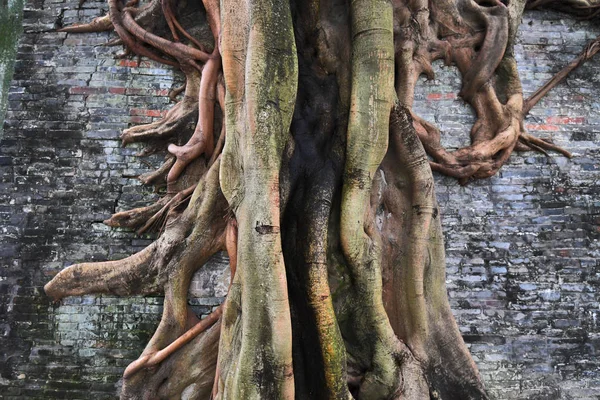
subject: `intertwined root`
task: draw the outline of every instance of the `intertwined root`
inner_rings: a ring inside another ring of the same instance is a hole
[[[591,44],[583,55],[562,71],[530,98],[524,102],[516,64],[513,55],[513,44],[526,1],[511,1],[507,7],[501,2],[466,2],[438,1],[431,3],[431,10],[418,2],[410,2],[397,6],[396,13],[401,16],[396,33],[397,68],[409,77],[404,80],[397,80],[397,88],[400,101],[410,108],[413,102],[415,85],[422,72],[432,78],[431,61],[442,58],[448,64],[455,64],[463,77],[463,85],[460,95],[475,111],[477,119],[470,133],[471,145],[451,152],[446,150],[441,144],[441,133],[434,125],[413,114],[414,126],[428,154],[432,158],[431,165],[433,170],[458,178],[462,184],[471,179],[487,178],[495,174],[507,160],[515,148],[534,150],[547,154],[546,150],[556,151],[569,157],[570,153],[552,144],[533,137],[524,130],[523,121],[532,106],[571,71],[595,54],[597,45]],[[433,24],[428,23],[431,15],[444,15]],[[418,29],[414,28],[412,16],[416,14],[419,19]],[[532,2],[531,7],[543,5],[539,2]],[[558,3],[546,0],[543,4]],[[579,10],[581,5],[570,4]],[[597,5],[588,4],[595,10]]]
[[[147,142],[149,151],[169,150],[165,163],[155,171],[139,176],[142,183],[167,188],[166,195],[150,206],[117,213],[104,222],[111,226],[160,232],[159,238],[144,250],[124,260],[73,265],[59,273],[44,289],[53,298],[94,293],[166,295],[160,324],[141,356],[126,369],[122,397],[239,399],[311,397],[317,392],[328,398],[487,399],[478,372],[461,339],[446,299],[444,250],[431,169],[458,178],[461,183],[494,175],[515,149],[554,150],[570,157],[570,153],[523,131],[523,118],[542,96],[600,49],[598,39],[529,99],[524,101],[512,48],[524,7],[551,6],[590,18],[600,14],[598,0],[538,1],[413,0],[336,2],[255,0],[248,2],[203,0],[203,6],[174,0],[153,0],[143,6],[109,0],[109,16],[61,30],[72,33],[113,29],[129,51],[181,69],[186,78],[184,97],[158,121],[124,130],[122,143]],[[416,83],[421,73],[433,78],[431,63],[438,58],[457,66],[464,82],[460,94],[478,115],[470,133],[471,145],[453,152],[442,147],[440,130],[411,111]],[[220,249],[229,253],[232,276],[227,301],[201,322],[186,305],[191,276]],[[189,12],[202,26],[188,26],[178,18]],[[165,144],[174,137],[188,141],[183,145]],[[190,122],[197,122],[192,134],[186,130]]]
[[[55,299],[88,293],[108,293],[123,296],[154,294],[165,294],[163,317],[155,333],[138,361],[131,366],[125,380],[125,393],[134,389],[139,393],[155,389],[166,380],[158,377],[174,363],[188,363],[191,368],[194,361],[185,354],[180,354],[159,367],[157,372],[144,370],[154,368],[179,348],[184,346],[194,352],[206,346],[210,347],[214,358],[204,359],[201,364],[214,365],[216,361],[216,346],[219,332],[210,327],[219,322],[220,311],[215,312],[213,316],[201,321],[197,319],[187,304],[188,287],[192,276],[212,255],[221,250],[227,250],[226,240],[228,223],[226,202],[220,190],[218,179],[220,163],[216,162],[203,177],[192,193],[188,206],[182,213],[172,212],[168,214],[164,231],[158,240],[139,253],[122,260],[97,263],[78,264],[61,271],[45,288],[46,293]],[[169,384],[182,392],[191,382],[182,387],[176,383],[179,379],[183,381],[200,373],[210,376],[209,393],[212,387],[215,369],[199,371],[195,367],[179,377],[174,376]],[[143,367],[143,373],[137,373]],[[187,336],[180,338],[187,332]],[[148,376],[155,376],[148,380]],[[210,328],[210,333],[205,331]]]

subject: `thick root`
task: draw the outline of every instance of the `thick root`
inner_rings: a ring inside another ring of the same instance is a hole
[[[217,99],[217,88],[218,76],[221,65],[221,58],[217,48],[205,66],[200,84],[199,93],[198,109],[200,116],[195,130],[192,136],[184,146],[169,145],[168,151],[176,157],[176,161],[169,173],[167,179],[168,182],[174,182],[181,174],[186,166],[203,154],[209,159],[213,153],[214,147],[213,131],[214,127],[215,103]]]
[[[102,32],[112,30],[113,26],[109,15],[105,15],[100,17],[94,18],[91,22],[87,23],[70,25],[57,30],[58,32],[77,33]]]
[[[68,296],[76,296],[97,293],[105,293],[126,296],[154,293],[158,290],[159,286],[155,280],[157,272],[151,268],[151,260],[156,255],[157,245],[152,244],[140,252],[122,260],[93,263],[78,264],[68,267],[57,274],[44,288],[47,295],[56,301]]]
[[[142,207],[117,213],[113,215],[108,219],[102,222],[105,224],[112,227],[119,227],[135,229],[146,224],[147,221],[160,210],[162,209],[169,199],[168,197],[164,197],[150,206]]]
[[[221,322],[219,319],[204,331],[196,336],[177,351],[169,355],[161,362],[153,367],[142,369],[124,379],[121,399],[146,399],[150,398],[171,399],[209,399],[211,394],[212,386],[214,380],[218,351],[218,345],[221,332]]]
[[[155,171],[140,175],[138,178],[143,184],[148,185],[154,184],[159,185],[166,184],[166,178],[170,169],[173,165],[176,160],[172,157],[167,157],[167,159],[160,168]]]

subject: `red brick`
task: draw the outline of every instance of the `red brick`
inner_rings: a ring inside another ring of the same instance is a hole
[[[582,124],[586,121],[584,117],[575,117],[555,116],[551,116],[553,117],[547,117],[546,122],[546,123],[551,124]]]
[[[162,111],[158,110],[146,110],[145,115],[152,117],[160,117],[162,115]]]
[[[526,129],[530,130],[539,131],[558,131],[559,127],[555,125],[547,124],[526,124]]]
[[[135,116],[141,116],[158,117],[163,116],[164,112],[160,110],[154,110],[138,108],[133,108],[131,109],[130,110],[130,115]]]
[[[570,255],[570,251],[565,249],[561,250],[560,249],[559,253],[561,257],[569,257]]]
[[[85,87],[75,86],[77,87],[72,87],[69,89],[69,93],[72,94],[82,94],[87,95],[91,94],[106,93],[107,89],[108,88],[102,87]]]
[[[132,68],[138,67],[138,62],[134,60],[128,60],[124,59],[119,61],[119,66],[130,67],[134,67]]]
[[[112,87],[110,88],[109,89],[109,93],[115,94],[119,94],[124,95],[126,90],[125,88],[119,87]]]

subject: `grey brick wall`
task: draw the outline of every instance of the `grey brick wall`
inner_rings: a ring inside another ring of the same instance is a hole
[[[21,21],[23,5],[23,0],[6,0],[0,3],[0,121],[4,120],[8,90],[11,80],[16,50],[16,43],[21,31]],[[2,135],[2,124],[0,124],[0,138]]]
[[[551,139],[576,155],[571,161],[557,154],[549,158],[532,152],[513,155],[497,176],[460,187],[451,178],[436,177],[438,199],[441,205],[447,252],[448,291],[462,332],[493,396],[498,399],[600,399],[600,361],[597,356],[600,343],[599,311],[600,255],[600,130],[600,64],[595,60],[577,72],[533,109],[526,121],[526,128],[535,136]],[[525,94],[531,94],[547,79],[579,54],[586,43],[600,35],[600,27],[553,13],[527,13],[522,24],[516,53]],[[473,117],[466,106],[455,97],[461,84],[456,70],[439,65],[435,82],[424,82],[419,88],[417,112],[442,128],[445,145],[455,147],[467,144]]]
[[[155,195],[140,185],[134,176],[161,164],[160,156],[139,159],[136,147],[121,148],[118,133],[133,123],[150,122],[170,107],[166,92],[182,79],[173,71],[151,62],[114,58],[117,49],[100,46],[111,36],[107,33],[78,35],[53,32],[53,28],[104,14],[107,6],[102,2],[87,2],[78,10],[78,1],[29,0],[24,9],[24,33],[19,42],[16,67],[9,94],[4,136],[0,147],[0,398],[92,399],[114,398],[123,368],[139,354],[160,318],[161,298],[121,299],[107,296],[72,298],[51,305],[40,289],[54,273],[73,262],[121,258],[147,245],[153,238],[107,228],[100,222],[116,211],[148,203]],[[550,158],[531,153],[515,154],[496,177],[460,188],[453,179],[437,176],[437,193],[442,209],[448,260],[448,289],[456,317],[494,399],[598,399],[600,392],[599,329],[600,238],[600,64],[587,64],[533,110],[525,125],[531,132],[566,147],[577,156],[570,161],[557,155]],[[532,93],[538,85],[579,53],[588,40],[600,35],[600,27],[556,13],[529,13],[523,22],[517,52],[525,92]],[[442,128],[446,146],[455,147],[466,143],[473,118],[470,109],[455,97],[461,83],[455,70],[436,64],[437,80],[420,83],[415,110]],[[190,301],[199,313],[206,313],[224,297],[226,260],[219,254],[193,282]]]

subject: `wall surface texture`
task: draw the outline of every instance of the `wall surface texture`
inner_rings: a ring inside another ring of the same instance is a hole
[[[153,239],[106,227],[101,222],[114,212],[147,204],[155,195],[138,183],[136,176],[159,165],[162,157],[136,158],[137,147],[121,148],[118,134],[129,125],[154,120],[170,107],[167,91],[182,80],[175,72],[150,62],[115,58],[116,48],[100,46],[111,37],[108,33],[79,35],[54,32],[54,28],[104,14],[105,2],[86,2],[78,10],[78,0],[29,0],[25,5],[23,24],[0,150],[0,399],[113,399],[124,367],[137,357],[160,319],[161,298],[118,298],[107,296],[70,298],[52,305],[40,289],[57,271],[74,262],[122,258],[147,245]],[[529,132],[551,140],[576,154],[572,160],[529,153],[515,154],[497,176],[461,187],[452,179],[436,176],[437,192],[442,209],[448,261],[448,290],[456,317],[494,399],[598,399],[600,394],[600,94],[600,62],[586,64],[535,108],[525,123]],[[589,40],[600,34],[600,27],[555,13],[532,12],[525,15],[516,52],[526,95],[577,55]],[[453,148],[467,143],[473,115],[457,96],[461,82],[455,69],[436,64],[436,80],[420,82],[415,111],[442,128],[445,144]],[[206,313],[223,299],[228,261],[220,254],[198,274],[189,297],[198,314]]]
[[[0,2],[0,121],[4,121],[8,89],[10,85],[16,53],[16,48],[17,40],[21,31],[21,23],[23,4],[23,0],[5,0]],[[0,126],[0,138],[3,130],[2,123]]]

